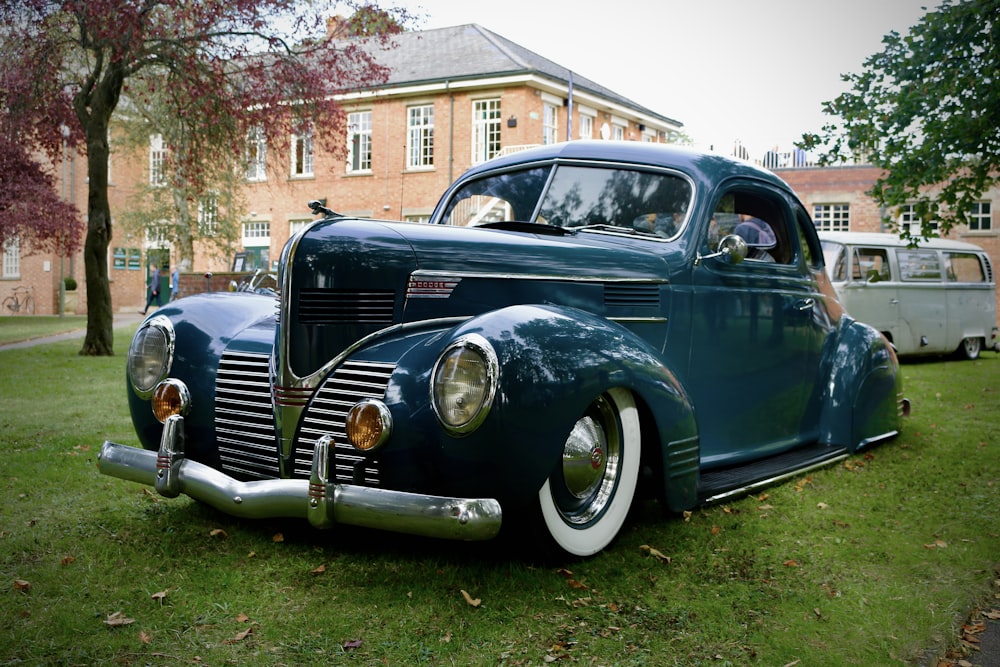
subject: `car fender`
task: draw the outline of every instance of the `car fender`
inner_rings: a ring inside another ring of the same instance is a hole
[[[552,305],[516,305],[481,314],[412,348],[400,361],[400,367],[428,369],[425,374],[404,373],[412,385],[405,393],[418,396],[405,404],[410,405],[429,395],[430,370],[442,350],[455,339],[474,333],[488,340],[497,355],[499,378],[494,403],[485,421],[475,432],[462,436],[449,435],[437,425],[441,476],[453,475],[446,485],[459,494],[475,487],[482,494],[484,485],[497,495],[524,500],[534,495],[559,461],[565,439],[590,402],[612,387],[625,387],[634,393],[643,421],[643,454],[669,484],[664,486],[669,507],[689,507],[694,501],[697,483],[698,443],[693,407],[676,374],[652,346],[621,325],[579,309]],[[406,412],[408,423],[429,417],[418,409]]]
[[[836,334],[829,339],[825,354],[829,367],[829,374],[823,397],[820,424],[820,440],[833,445],[842,446],[853,452],[898,433],[902,392],[902,380],[899,370],[898,360],[892,347],[882,333],[845,315],[841,320]]]
[[[275,298],[258,294],[218,292],[194,295],[172,302],[154,312],[146,322],[156,317],[166,317],[170,322],[175,335],[174,357],[168,376],[183,381],[193,399],[185,422],[188,435],[188,456],[209,465],[218,465],[218,453],[215,447],[215,413],[214,403],[216,379],[220,357],[226,349],[236,346],[248,352],[270,354],[274,340],[275,316]],[[134,427],[140,442],[145,449],[157,450],[163,427],[153,416],[149,400],[138,396],[127,381],[129,406]]]

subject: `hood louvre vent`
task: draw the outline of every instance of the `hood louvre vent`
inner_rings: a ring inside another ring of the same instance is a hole
[[[298,295],[298,309],[299,323],[303,325],[344,324],[392,324],[396,293],[391,290],[362,290],[346,289],[302,288]]]
[[[660,284],[652,284],[606,283],[604,300],[607,307],[619,307],[660,308]]]

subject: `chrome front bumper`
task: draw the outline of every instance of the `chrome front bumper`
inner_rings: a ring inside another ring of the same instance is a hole
[[[183,416],[172,416],[165,423],[158,452],[104,441],[98,459],[98,469],[103,474],[152,486],[164,497],[175,497],[182,493],[234,516],[257,519],[283,517],[307,519],[315,528],[328,528],[338,523],[438,538],[473,541],[491,539],[499,533],[502,515],[499,503],[491,498],[474,499],[433,496],[345,484],[329,484],[326,473],[331,441],[323,437],[316,443],[310,479],[278,479],[243,482],[198,462],[184,458]]]

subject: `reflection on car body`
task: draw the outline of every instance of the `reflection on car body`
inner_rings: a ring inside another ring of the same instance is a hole
[[[472,168],[444,193],[429,225],[326,216],[292,238],[281,255],[279,301],[251,294],[195,296],[172,303],[140,326],[129,354],[129,401],[142,449],[105,442],[100,459],[101,472],[156,486],[165,495],[185,493],[231,513],[250,517],[303,516],[320,528],[345,523],[455,539],[491,539],[501,527],[534,529],[564,552],[583,556],[604,549],[619,532],[634,499],[645,494],[675,513],[833,461],[897,434],[906,407],[895,353],[881,334],[845,315],[824,272],[823,253],[810,218],[789,188],[773,174],[724,157],[655,145],[620,142],[570,142],[521,152]],[[736,226],[750,217],[765,228],[758,238],[740,238]]]

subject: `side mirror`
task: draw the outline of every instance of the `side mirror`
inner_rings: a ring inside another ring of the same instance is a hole
[[[716,252],[705,256],[697,255],[696,264],[706,259],[710,259],[720,257],[727,263],[732,264],[737,264],[741,262],[746,258],[748,251],[748,247],[746,241],[739,235],[731,234],[721,238]]]

